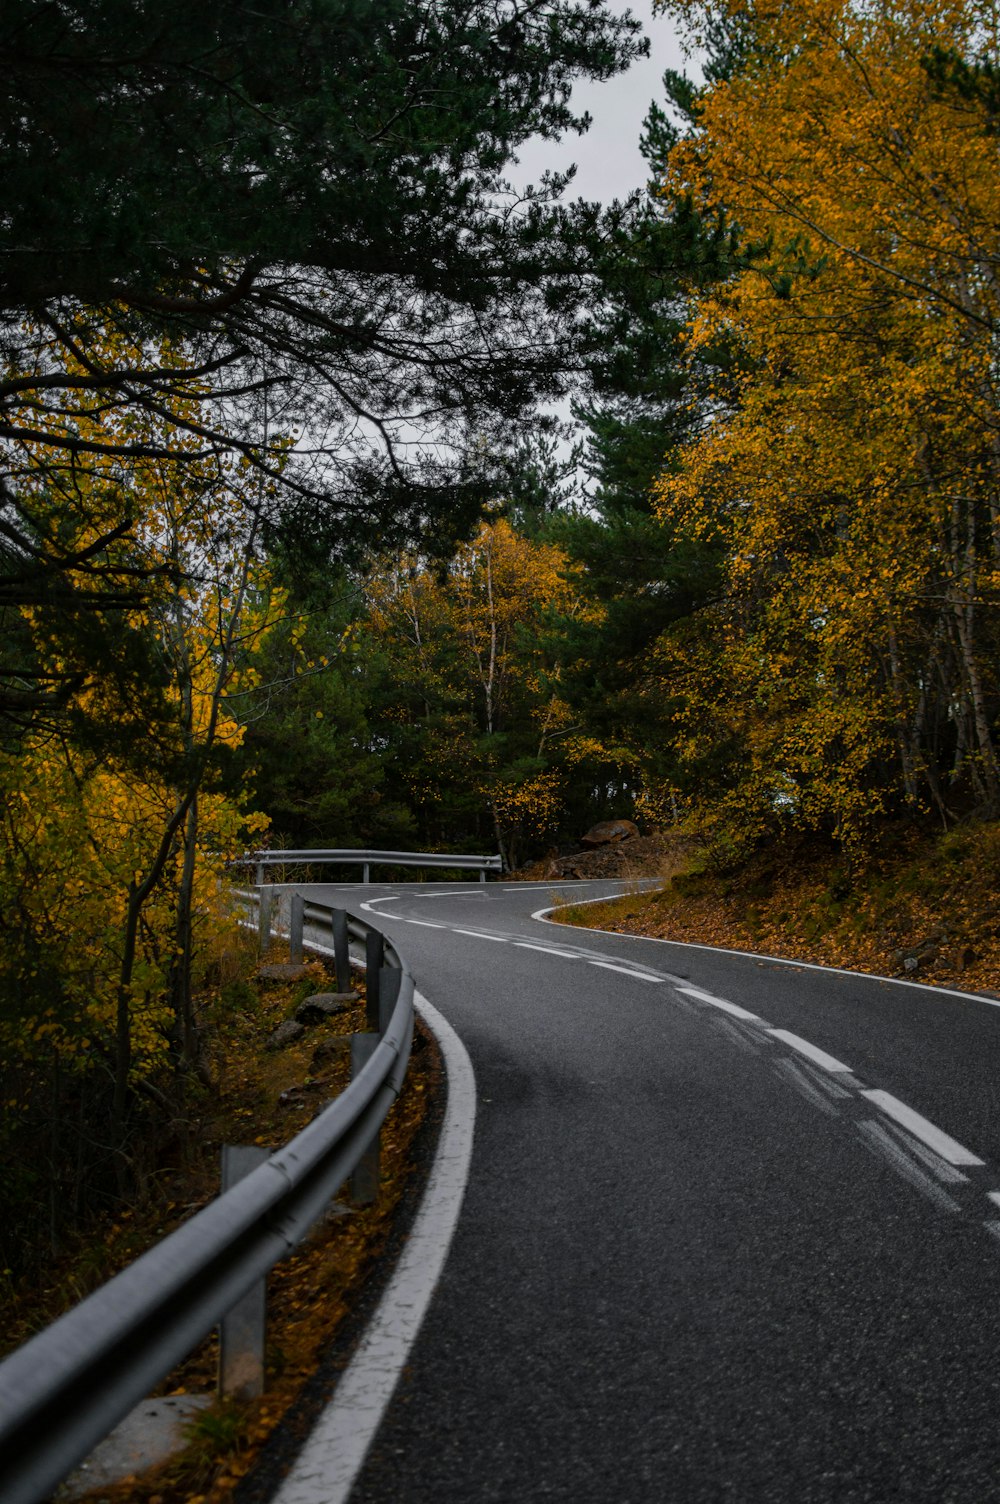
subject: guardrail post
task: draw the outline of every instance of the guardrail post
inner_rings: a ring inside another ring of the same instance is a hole
[[[300,893],[292,893],[290,901],[290,963],[295,964],[302,964],[303,958],[303,932],[305,900]]]
[[[222,1319],[219,1328],[218,1390],[221,1397],[243,1401],[260,1397],[264,1390],[266,1317],[266,1280],[262,1278],[256,1282]],[[270,1150],[261,1147],[224,1145],[222,1149],[222,1193],[226,1191],[268,1158]]]
[[[370,864],[367,862],[363,862],[363,883],[367,885],[370,881]]]
[[[259,888],[263,885],[264,877],[264,863],[259,861],[256,865],[256,884]]]
[[[480,883],[486,883],[486,870],[483,866],[479,870],[479,879]]]
[[[265,1276],[289,1241],[299,1241],[347,1180],[360,1206],[377,1200],[380,1177],[380,1134],[369,1126],[364,1155],[357,1156],[358,1124],[380,1122],[402,1080],[409,1048],[397,1058],[387,1047],[370,1082],[332,1106],[326,1128],[316,1134],[318,1120],[275,1156],[274,1166],[284,1183],[279,1189],[270,1175],[258,1177],[267,1184],[234,1192],[234,1186],[269,1157],[265,1148],[227,1146],[222,1161],[223,1190],[240,1205],[234,1216],[224,1197],[204,1208],[58,1322],[0,1361],[0,1499],[7,1501],[12,1485],[24,1501],[48,1498],[58,1483],[105,1435],[124,1409],[146,1396],[216,1324],[220,1329],[219,1387],[223,1395],[254,1396],[262,1393],[265,1374]],[[407,1016],[403,1044],[408,1046],[412,1022],[412,977],[391,967],[383,979],[380,952],[365,947],[372,960],[370,994],[381,1001],[383,1028],[394,1005]],[[351,1046],[352,1077],[357,1078],[379,1049],[382,1036],[373,1030],[354,1036]],[[277,884],[259,895],[265,924],[285,914]],[[351,923],[347,933],[367,934],[367,928]],[[245,1295],[233,1305],[233,1289],[245,1289]]]
[[[270,945],[271,937],[272,906],[273,892],[271,888],[261,887],[259,891],[259,913],[258,917],[259,929],[259,948],[261,955],[265,955]]]
[[[380,971],[378,1009],[378,1035],[385,1035],[399,996],[402,974],[398,967],[389,967],[383,966]]]
[[[357,1206],[366,1206],[374,1204],[378,1197],[380,1174],[380,1134],[377,1130],[372,1140],[361,1156],[349,1180],[349,1197]],[[380,1035],[373,1033],[356,1033],[351,1036],[351,1076],[353,1080],[368,1062],[380,1042]]]
[[[334,948],[337,989],[342,992],[348,992],[351,986],[348,925],[346,910],[334,909],[331,914],[331,923]]]
[[[384,938],[380,932],[369,929],[366,935],[366,1017],[370,1029],[380,1030],[379,1012],[380,982],[384,959]]]

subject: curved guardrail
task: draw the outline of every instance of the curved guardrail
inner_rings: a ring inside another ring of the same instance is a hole
[[[371,866],[406,866],[442,869],[477,870],[485,883],[487,872],[503,872],[502,858],[498,855],[483,855],[407,852],[353,849],[290,849],[286,850],[262,850],[248,853],[233,864],[252,866],[256,869],[256,882],[261,885],[265,867],[273,865],[321,864],[360,865],[363,870],[363,882],[368,883]]]
[[[39,1504],[79,1461],[202,1340],[254,1283],[299,1243],[361,1160],[401,1087],[409,1057],[413,1027],[413,977],[390,941],[363,921],[347,918],[350,936],[368,945],[370,935],[381,939],[396,1000],[370,1061],[346,1090],[282,1149],[0,1364],[0,1499],[5,1504]],[[307,916],[332,918],[332,909],[310,903]]]

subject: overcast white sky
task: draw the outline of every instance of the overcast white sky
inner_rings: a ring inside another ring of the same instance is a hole
[[[611,0],[610,8],[620,14],[630,9],[651,41],[650,57],[637,61],[627,72],[605,82],[581,81],[573,89],[572,104],[578,112],[588,111],[594,120],[585,136],[567,135],[558,145],[542,141],[530,142],[522,150],[518,166],[508,166],[505,176],[518,188],[537,181],[544,170],[564,170],[574,161],[579,171],[566,194],[567,199],[581,198],[609,203],[645,186],[648,170],[638,147],[643,123],[651,102],[663,103],[662,76],[669,67],[700,77],[697,60],[685,57],[676,31],[668,20],[652,13],[652,0]],[[563,420],[570,420],[570,402],[568,398],[551,409]],[[569,454],[570,442],[558,446],[563,455]]]
[[[573,90],[572,103],[577,112],[589,111],[594,122],[585,136],[568,135],[559,145],[544,142],[530,143],[523,149],[519,168],[510,170],[510,178],[519,186],[536,181],[545,169],[563,170],[574,160],[579,169],[567,196],[610,202],[646,184],[645,164],[637,146],[650,101],[663,102],[662,75],[668,67],[697,73],[696,64],[685,59],[671,21],[653,14],[651,0],[635,0],[630,4],[612,0],[611,8],[621,14],[628,8],[640,22],[651,43],[650,57],[636,62],[629,71],[605,82],[580,81]]]

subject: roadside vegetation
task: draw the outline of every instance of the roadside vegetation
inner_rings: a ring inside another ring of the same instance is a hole
[[[217,982],[201,1001],[208,1029],[206,1057],[211,1082],[193,1091],[185,1113],[172,1122],[137,1193],[113,1216],[81,1221],[40,1276],[5,1282],[0,1314],[5,1352],[17,1346],[126,1265],[218,1194],[223,1143],[278,1147],[299,1132],[349,1081],[349,1034],[365,1028],[364,979],[357,981],[358,1000],[278,1047],[274,1031],[292,1020],[306,996],[336,987],[324,961],[309,958],[299,981],[278,983],[259,978],[255,944],[252,936],[218,957]],[[381,1131],[380,1195],[374,1206],[353,1206],[348,1187],[304,1243],[268,1275],[265,1396],[255,1401],[217,1400],[190,1423],[190,1445],[171,1462],[148,1474],[99,1488],[99,1497],[113,1504],[192,1504],[228,1499],[238,1480],[251,1471],[274,1428],[279,1426],[326,1354],[391,1237],[404,1195],[414,1196],[441,1105],[441,1078],[436,1046],[418,1024],[407,1080]],[[219,1347],[214,1334],[167,1377],[159,1394],[214,1394]],[[265,961],[287,960],[287,950],[275,947]]]
[[[850,870],[838,850],[812,839],[766,848],[727,870],[688,849],[673,860],[636,864],[634,872],[662,878],[662,886],[652,891],[635,891],[613,902],[563,906],[552,915],[558,922],[773,955],[1000,996],[1000,823],[970,822],[943,835],[913,827],[890,828],[862,868]]]
[[[663,897],[625,900],[639,927],[977,987],[997,988],[995,871],[1000,813],[1000,177],[1000,8],[990,1],[663,0],[660,12],[699,48],[700,81],[669,71],[644,125],[648,190],[612,207],[573,201],[569,175],[516,195],[503,176],[526,140],[583,132],[569,93],[576,78],[610,78],[644,50],[636,22],[577,0],[514,6],[419,0],[340,5],[160,6],[151,51],[147,8],[132,0],[61,6],[11,0],[0,24],[10,63],[0,114],[7,248],[0,270],[0,1237],[1,1277],[51,1310],[45,1282],[88,1245],[101,1268],[104,1231],[122,1237],[188,1153],[216,1136],[214,1090],[243,1055],[227,862],[257,844],[487,851],[546,879],[596,821],[633,819],[649,841],[680,844],[685,860]],[[573,452],[545,407],[569,395],[579,440]]]

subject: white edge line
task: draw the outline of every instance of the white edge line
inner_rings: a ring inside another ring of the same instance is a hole
[[[450,932],[453,933],[474,938],[488,940],[503,943],[508,943],[506,937],[484,932],[475,932],[455,927],[451,927]],[[410,921],[419,923],[421,921]],[[433,926],[440,928],[441,926]]]
[[[880,974],[830,966],[784,957],[692,942],[577,925],[565,925],[558,927],[618,938],[639,940],[686,949],[697,949],[716,954],[766,961],[779,965],[840,975],[854,976],[869,981],[879,982],[920,990],[931,995],[948,996],[974,1001],[1000,1009],[1000,999],[991,998],[979,993],[972,993]],[[569,904],[556,904],[533,912],[530,917],[536,921],[549,924],[557,923],[547,917],[562,908],[578,907],[591,903],[610,902],[625,895],[607,895],[602,897],[578,900]]]
[[[952,1165],[981,1165],[985,1162],[917,1112],[884,1090],[878,1089],[866,1089],[861,1094],[893,1119],[908,1129],[913,1135],[921,1140]]]
[[[423,921],[416,919],[404,919],[403,922],[422,927],[428,927],[438,929],[444,929],[448,927],[442,924],[428,921]]]
[[[828,1054],[818,1047],[787,1030],[772,1028],[767,1031],[771,1036],[780,1040],[830,1073],[852,1073],[852,1068]]]
[[[469,1174],[475,1124],[476,1088],[472,1064],[464,1045],[450,1024],[419,992],[413,996],[416,1010],[435,1037],[444,1059],[447,1082],[447,1101],[433,1165],[413,1224],[388,1285],[360,1343],[286,1479],[272,1499],[272,1504],[344,1504],[362,1467],[370,1445],[381,1422],[427,1310],[445,1262],[458,1219]]]
[[[404,895],[397,893],[385,895],[363,902],[359,906],[362,911],[371,912],[377,912],[375,905],[387,902],[392,902],[399,901]]]

